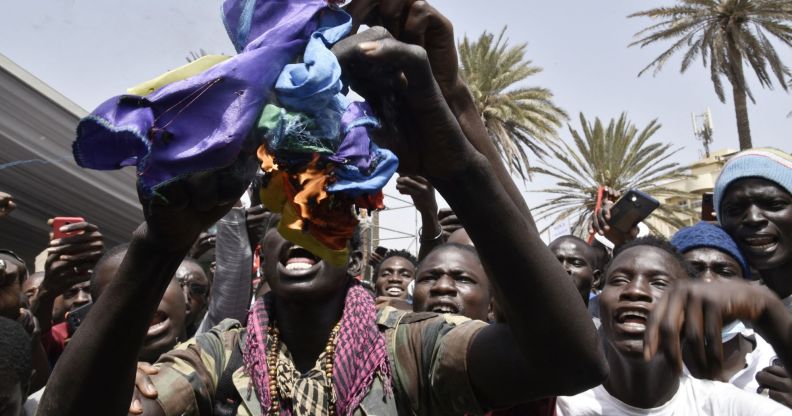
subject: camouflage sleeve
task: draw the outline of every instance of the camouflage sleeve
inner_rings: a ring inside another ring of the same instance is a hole
[[[159,373],[151,377],[158,392],[157,401],[167,416],[196,415],[208,416],[213,414],[213,401],[219,377],[223,372],[233,349],[239,341],[241,326],[237,320],[225,320],[209,331],[176,346],[174,350],[162,355],[155,365],[159,368]]]
[[[394,379],[394,387],[398,398],[400,413],[422,415],[455,415],[466,414],[471,415],[484,414],[475,395],[467,373],[467,354],[471,340],[487,323],[453,315],[439,315],[432,313],[405,313],[387,309],[381,312],[379,324],[384,326]]]

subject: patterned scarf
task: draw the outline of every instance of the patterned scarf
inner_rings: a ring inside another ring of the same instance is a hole
[[[391,373],[384,336],[379,331],[376,325],[376,310],[372,297],[358,282],[353,280],[346,294],[341,326],[338,334],[333,363],[333,388],[336,399],[336,414],[343,416],[351,415],[365,397],[375,377],[380,376],[389,395],[392,394]],[[260,404],[265,412],[273,401],[269,391],[269,371],[267,367],[268,335],[268,327],[272,310],[273,295],[269,293],[257,302],[251,310],[248,318],[247,339],[243,355],[246,370],[253,381]],[[282,407],[281,414],[291,414],[290,410]]]

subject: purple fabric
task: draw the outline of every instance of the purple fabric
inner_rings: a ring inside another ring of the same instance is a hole
[[[335,154],[328,159],[341,165],[350,164],[361,170],[368,170],[371,160],[374,155],[370,148],[371,142],[368,132],[367,127],[378,128],[379,124],[368,104],[364,102],[353,102],[348,106],[341,119],[341,131],[344,138]]]
[[[236,45],[237,30],[244,15],[245,3],[253,1],[248,35],[238,47],[243,47],[241,53],[196,76],[168,85],[145,97],[129,96],[114,97],[102,104],[78,125],[77,138],[73,146],[75,161],[82,167],[106,170],[137,165],[140,189],[149,197],[158,186],[191,173],[222,168],[233,163],[271,94],[275,81],[284,67],[303,51],[310,35],[317,27],[316,13],[327,6],[326,0],[227,0],[224,4],[225,24]]]

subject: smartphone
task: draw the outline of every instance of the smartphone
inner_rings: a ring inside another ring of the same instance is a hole
[[[71,337],[80,325],[82,321],[84,321],[93,304],[94,303],[89,303],[78,308],[66,314],[67,330],[70,337]]]
[[[702,221],[708,221],[712,222],[717,221],[715,213],[713,198],[713,193],[705,193],[702,195],[701,216]]]
[[[57,239],[66,237],[71,236],[76,234],[76,232],[69,232],[65,233],[60,231],[60,227],[70,224],[84,222],[84,219],[81,217],[54,217],[52,225],[53,235],[53,239]]]
[[[638,190],[630,189],[611,206],[609,225],[615,229],[623,233],[629,233],[632,228],[651,214],[660,205],[658,201],[652,197]]]

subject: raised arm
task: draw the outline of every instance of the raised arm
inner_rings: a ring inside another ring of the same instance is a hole
[[[217,223],[217,240],[215,249],[216,269],[212,283],[211,295],[207,312],[198,330],[198,334],[206,332],[224,319],[235,319],[241,322],[245,319],[250,302],[251,294],[251,274],[253,259],[246,223],[246,210],[242,207],[234,207]]]
[[[481,331],[472,342],[467,365],[473,386],[483,405],[492,408],[504,407],[536,397],[577,392],[600,383],[606,372],[593,324],[575,288],[563,269],[543,242],[529,217],[524,221],[513,221],[524,216],[494,169],[490,160],[473,146],[451,110],[434,78],[425,49],[393,40],[384,29],[376,28],[345,41],[337,49],[341,56],[348,47],[350,69],[358,68],[359,81],[401,86],[395,94],[405,103],[399,106],[410,123],[400,126],[402,137],[389,136],[381,139],[398,151],[404,166],[417,169],[433,183],[458,215],[476,246],[489,277],[499,293],[503,294],[499,301],[509,323],[493,325]],[[391,65],[398,64],[403,74],[392,74],[397,81],[387,82],[388,76],[361,73],[361,68],[382,68],[386,62]],[[542,374],[542,377],[526,377],[525,374]],[[371,93],[373,86],[367,85],[362,88]]]
[[[168,204],[161,199],[144,201],[145,222],[134,232],[131,244],[116,277],[109,285],[75,335],[54,369],[39,408],[38,415],[85,415],[90,414],[117,415],[126,413],[132,396],[138,352],[157,306],[174,273],[202,229],[213,223],[223,215],[239,197],[250,179],[238,174],[240,165],[255,167],[255,159],[252,154],[240,159],[235,166],[238,172],[203,173],[173,184],[164,191]]]

